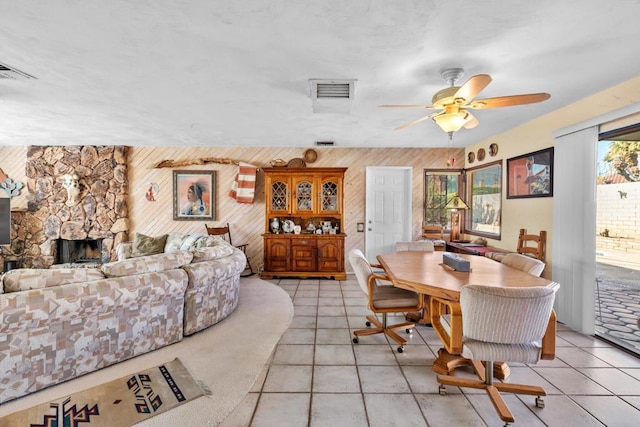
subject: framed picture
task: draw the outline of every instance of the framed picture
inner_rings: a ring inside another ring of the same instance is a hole
[[[507,164],[507,199],[518,198],[549,197],[553,197],[553,171],[554,147],[545,149],[508,159]]]
[[[501,211],[502,189],[502,161],[497,161],[475,168],[467,169],[466,173],[467,187],[467,203],[470,207],[466,222],[466,233],[489,237],[496,239],[500,239],[501,235]]]
[[[205,171],[173,170],[173,220],[215,220],[215,171]]]

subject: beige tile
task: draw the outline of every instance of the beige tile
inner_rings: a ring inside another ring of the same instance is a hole
[[[397,361],[394,354],[395,349],[388,345],[365,345],[359,344],[353,346],[358,366],[359,365],[397,365]],[[361,337],[361,343],[363,338],[370,338],[368,337]]]
[[[635,396],[640,396],[640,380],[637,379],[615,368],[578,368],[579,371],[616,395]]]
[[[300,297],[296,295],[293,300],[294,307],[295,306],[317,306],[318,302],[318,297]]]
[[[295,315],[311,316],[316,317],[317,315],[317,306],[312,305],[310,306],[306,306],[296,305],[298,306],[294,306],[294,311]]]
[[[557,336],[576,346],[581,347],[611,347],[611,345],[595,337],[591,336],[584,335],[574,331],[569,330],[567,331],[558,331]]]
[[[585,408],[596,418],[606,426],[627,427],[637,427],[640,422],[640,410],[632,406],[617,396],[574,396],[573,399],[580,405]]]
[[[292,320],[291,324],[289,328],[315,328],[317,319],[315,315],[311,316],[301,315],[295,314]]]
[[[338,298],[342,299],[342,291],[340,290],[324,290],[324,288],[319,290],[319,295],[317,295],[321,298]]]
[[[363,399],[361,394],[349,394],[341,393],[337,394],[321,393],[314,393],[312,400],[312,407],[310,425],[312,427],[337,427],[341,426],[350,427],[367,427],[368,425]],[[287,424],[279,424],[282,426],[290,426]]]
[[[315,366],[313,380],[312,392],[331,393],[359,393],[361,390],[357,371],[355,365],[349,366]]]
[[[365,329],[365,315],[371,315],[359,286],[352,275],[351,280],[339,282],[321,280],[281,281],[293,297],[295,315],[291,326],[275,349],[267,367],[260,373],[252,391],[225,422],[223,427],[248,426],[331,426],[426,425],[503,426],[484,390],[461,389],[448,386],[446,396],[440,396],[432,364],[442,343],[432,328],[418,324],[410,336],[400,331],[401,336],[409,337],[404,353],[396,353],[397,344],[381,334],[360,337],[360,344],[351,344],[354,330]],[[539,385],[546,389],[545,408],[536,408],[534,396],[504,394],[504,398],[520,426],[627,425],[628,419],[637,420],[640,404],[640,360],[598,339],[578,333],[559,323],[555,360],[530,365],[510,363],[511,375],[507,382]],[[472,369],[465,367],[456,370],[455,376],[475,379]],[[405,321],[401,314],[389,317],[389,323]],[[263,389],[256,408],[256,395]],[[252,423],[250,419],[254,407],[256,411]],[[620,399],[611,393],[622,394]]]
[[[608,363],[614,367],[619,368],[640,368],[640,358],[631,355],[614,347],[603,347],[599,348],[585,348],[585,350]]]
[[[429,347],[425,344],[416,343],[416,344],[411,343],[406,346],[404,351],[395,355],[398,362],[401,366],[410,365],[419,365],[432,366],[435,360],[435,356]]]
[[[307,427],[309,415],[311,394],[307,393],[263,393],[258,403],[251,427],[272,427],[276,426],[299,427]]]
[[[569,395],[590,394],[609,395],[611,393],[584,375],[572,368],[543,368],[533,367],[534,370],[541,375],[562,392]]]
[[[543,388],[548,395],[557,394],[561,394],[561,392],[531,367],[524,366],[520,367],[516,366],[510,366],[510,376],[504,381],[505,383],[520,384],[539,386]]]
[[[346,316],[346,314],[344,306],[319,306],[318,309],[318,316]]]
[[[625,369],[621,369],[621,371],[639,380],[640,380],[640,368],[629,368]]]
[[[273,359],[272,363],[278,365],[286,364],[309,365],[313,363],[314,345],[300,345],[278,344]]]
[[[325,315],[319,315],[317,319],[317,328],[321,329],[322,328],[348,328],[348,324],[346,316],[342,315],[333,316]]]
[[[514,395],[505,393],[502,396],[507,406],[515,419],[514,425],[518,426],[535,427],[542,427],[546,425],[532,411],[535,406],[535,396],[521,396],[524,402]],[[488,426],[501,426],[505,422],[501,420],[490,399],[486,394],[478,394],[468,395],[468,399],[471,404],[485,421]]]
[[[439,384],[437,382],[437,374],[433,371],[431,366],[402,366],[402,370],[409,384],[411,391],[416,394],[438,393]],[[454,388],[458,393],[457,388],[449,387],[453,392]]]
[[[299,287],[295,295],[296,298],[313,298],[317,300],[315,301],[319,301],[315,298],[318,298],[318,291],[316,290],[307,290]]]
[[[371,427],[401,426],[404,427],[422,427],[427,424],[414,397],[410,394],[365,394],[364,398]]]
[[[486,427],[485,423],[463,394],[441,396],[436,394],[417,394],[416,399],[428,423],[429,427],[447,427],[454,426],[477,427]]]
[[[324,297],[320,296],[319,299],[318,304],[322,306],[328,307],[333,306],[340,306],[340,307],[344,306],[344,302],[342,298],[343,297]]]
[[[611,365],[596,357],[592,354],[579,348],[573,347],[558,347],[556,350],[556,358],[561,360],[570,366],[575,367],[610,367]]]
[[[355,359],[353,354],[352,345],[316,345],[315,352],[315,365],[355,365]]]
[[[313,344],[315,341],[316,330],[308,328],[306,329],[300,329],[290,328],[285,331],[280,340],[278,344]]]
[[[544,396],[545,408],[536,410],[535,413],[543,422],[550,426],[595,426],[602,427],[602,424],[594,418],[582,407],[566,396],[562,395]]]
[[[363,393],[409,393],[410,391],[408,384],[401,370],[398,366],[358,366],[358,370]]]
[[[312,380],[312,366],[297,366],[275,365],[269,369],[262,391],[267,393],[274,392],[310,392]]]
[[[640,410],[640,397],[628,396],[623,396],[622,399],[624,400],[635,407],[636,409]]]
[[[349,329],[341,329],[336,328],[332,329],[317,329],[316,339],[315,344],[346,344],[350,343],[351,338],[349,333]]]

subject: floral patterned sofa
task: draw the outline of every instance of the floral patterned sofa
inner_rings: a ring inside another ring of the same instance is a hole
[[[33,392],[179,341],[184,337],[215,324],[233,312],[238,303],[240,273],[244,269],[246,258],[242,252],[220,239],[196,239],[184,250],[174,245],[177,238],[167,242],[163,252],[126,258],[94,268],[67,268],[60,266],[49,269],[13,269],[3,276],[0,291],[0,404]],[[128,244],[123,244],[123,254]]]

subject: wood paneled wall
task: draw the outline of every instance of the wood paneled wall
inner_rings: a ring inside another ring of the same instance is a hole
[[[269,161],[280,158],[286,160],[302,156],[306,148],[240,148],[234,147],[196,148],[183,148],[133,147],[129,153],[130,237],[136,232],[154,236],[170,232],[205,233],[205,221],[173,221],[173,173],[171,168],[152,168],[162,160],[184,160],[215,157],[247,162],[261,168],[269,166]],[[306,167],[348,167],[345,177],[345,215],[346,251],[355,248],[364,249],[364,233],[358,233],[355,226],[359,222],[365,222],[365,171],[367,166],[411,166],[413,170],[413,222],[412,227],[414,240],[420,235],[423,212],[423,170],[427,168],[446,168],[448,160],[454,155],[457,167],[464,167],[464,150],[448,148],[429,149],[411,148],[329,148],[315,147],[319,159]],[[216,221],[207,223],[224,224],[230,222],[234,244],[249,243],[248,251],[254,269],[262,269],[263,248],[261,235],[264,231],[264,176],[258,171],[255,204],[240,204],[227,195],[237,170],[237,166],[221,164],[204,165],[179,167],[188,170],[216,170]],[[153,181],[161,187],[155,202],[147,201],[145,194]],[[346,263],[348,272],[351,267]]]

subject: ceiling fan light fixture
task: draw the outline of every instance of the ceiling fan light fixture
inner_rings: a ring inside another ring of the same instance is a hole
[[[457,131],[467,122],[468,118],[468,114],[465,112],[456,112],[452,113],[449,113],[437,115],[432,118],[440,127],[444,131],[448,133]]]

